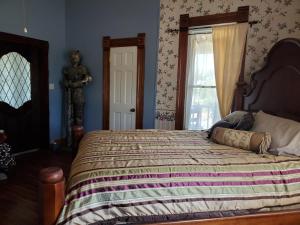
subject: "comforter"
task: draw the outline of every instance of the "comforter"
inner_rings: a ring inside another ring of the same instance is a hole
[[[138,131],[96,131],[87,134],[80,143],[79,151],[72,165],[71,172],[69,179],[65,204],[57,223],[58,225],[69,224],[136,224],[175,220],[180,220],[232,216],[297,207],[300,202],[300,157],[275,156],[270,154],[259,155],[249,151],[226,146],[213,143],[206,139],[203,132],[189,131],[136,130]]]

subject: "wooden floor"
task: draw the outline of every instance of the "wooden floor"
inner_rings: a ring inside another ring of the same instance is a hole
[[[72,155],[68,152],[63,152],[55,153],[48,151],[44,151],[40,150],[39,152],[31,153],[26,155],[20,156],[16,158],[17,164],[15,168],[9,173],[9,179],[5,181],[0,181],[0,225],[38,225],[38,203],[37,205],[38,197],[37,189],[38,181],[38,174],[40,169],[49,166],[59,166],[63,168],[65,174],[69,174],[69,169],[72,159]]]

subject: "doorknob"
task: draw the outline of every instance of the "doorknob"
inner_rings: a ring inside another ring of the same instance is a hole
[[[135,108],[131,108],[130,111],[131,112],[135,112]]]

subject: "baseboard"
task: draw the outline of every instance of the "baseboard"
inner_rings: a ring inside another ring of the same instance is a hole
[[[14,156],[14,157],[23,155],[35,152],[39,151],[38,147],[37,149],[32,149],[21,152],[11,154]]]

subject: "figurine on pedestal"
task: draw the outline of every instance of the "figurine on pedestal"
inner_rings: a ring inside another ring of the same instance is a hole
[[[63,82],[65,89],[65,103],[66,123],[67,147],[74,147],[76,140],[73,140],[72,135],[73,131],[80,132],[83,136],[83,128],[84,106],[85,101],[84,98],[84,93],[83,89],[88,83],[92,81],[92,77],[89,73],[87,68],[81,64],[81,59],[80,52],[77,50],[71,52],[70,57],[71,66],[64,68],[63,72],[64,76]],[[78,134],[75,134],[75,135],[77,139]]]

